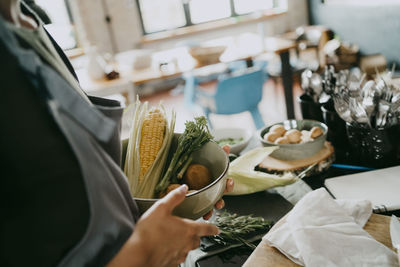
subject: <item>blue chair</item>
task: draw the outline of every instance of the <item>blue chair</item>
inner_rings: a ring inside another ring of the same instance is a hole
[[[196,107],[194,105],[195,103],[196,89],[201,83],[218,80],[221,75],[226,74],[245,71],[248,68],[245,60],[240,60],[227,63],[226,69],[222,70],[209,74],[206,76],[198,76],[192,71],[186,73],[181,77],[185,80],[184,91],[184,104],[186,108],[192,110]],[[268,65],[266,61],[262,60],[253,60],[254,67],[263,70],[265,77],[263,78],[267,79],[268,75],[266,69],[267,65]]]
[[[258,104],[262,98],[262,92],[265,79],[265,73],[258,68],[250,68],[242,71],[238,71],[234,73],[221,75],[218,79],[217,89],[215,93],[209,93],[196,89],[195,96],[196,101],[203,109],[211,129],[212,125],[209,117],[210,113],[221,114],[234,114],[246,111],[250,112],[257,129],[261,128],[265,125],[258,108]]]

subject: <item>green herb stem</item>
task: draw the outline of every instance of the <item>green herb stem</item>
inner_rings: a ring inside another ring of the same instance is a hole
[[[199,117],[196,117],[194,121],[189,121],[185,123],[185,130],[183,134],[179,137],[178,142],[178,146],[172,158],[168,168],[164,175],[159,183],[156,188],[156,193],[165,192],[168,186],[175,177],[180,173],[177,172],[185,167],[185,166],[191,164],[186,162],[191,159],[191,154],[195,151],[201,148],[202,146],[213,138],[209,131],[206,118],[203,116]]]
[[[216,243],[225,246],[229,246],[234,244],[241,243],[251,249],[255,249],[255,245],[251,243],[246,240],[249,234],[257,231],[264,230],[267,232],[272,227],[273,223],[265,220],[261,217],[253,217],[252,215],[238,216],[237,214],[233,214],[226,212],[216,215],[215,224],[220,228],[220,234],[216,236],[206,237]]]
[[[191,157],[190,155],[189,157],[186,161],[184,165],[183,165],[181,169],[177,175],[178,180],[179,179],[182,179],[187,169],[191,163],[193,159],[192,155]]]

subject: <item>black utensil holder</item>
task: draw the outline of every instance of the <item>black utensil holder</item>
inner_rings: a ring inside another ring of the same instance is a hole
[[[392,166],[400,163],[399,158],[399,141],[398,139],[400,135],[399,126],[395,126],[384,129],[372,129],[365,125],[352,125],[346,122],[346,130],[349,143],[350,155],[353,161],[360,165],[369,167],[380,168]]]

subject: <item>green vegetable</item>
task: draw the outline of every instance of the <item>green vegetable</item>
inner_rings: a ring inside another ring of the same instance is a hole
[[[268,232],[271,227],[272,227],[273,223],[265,220],[261,217],[253,217],[252,215],[238,216],[237,214],[233,214],[226,212],[217,215],[215,221],[215,225],[219,227],[220,231],[221,231],[219,235],[206,237],[210,240],[218,244],[225,246],[236,245],[234,244],[240,243],[254,250],[255,245],[245,239],[251,234],[262,231],[264,233]]]
[[[165,192],[168,186],[173,180],[177,178],[180,171],[190,165],[186,162],[191,161],[191,154],[195,151],[199,149],[213,138],[209,131],[206,118],[203,116],[199,117],[196,117],[194,121],[189,121],[185,123],[185,130],[183,134],[179,137],[178,141],[178,145],[176,150],[172,157],[171,161],[167,170],[159,183],[156,188],[156,193],[160,193]]]
[[[243,141],[244,140],[241,136],[241,138],[227,138],[221,139],[216,141],[217,144],[221,146],[230,145],[231,145],[231,146],[239,143]]]

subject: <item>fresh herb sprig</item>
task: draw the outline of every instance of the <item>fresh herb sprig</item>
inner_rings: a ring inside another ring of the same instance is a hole
[[[192,121],[187,121],[185,124],[185,130],[183,134],[178,138],[178,145],[167,170],[159,183],[156,188],[156,193],[160,193],[165,192],[168,186],[172,180],[178,177],[179,172],[184,172],[184,168],[186,168],[190,163],[192,159],[191,154],[195,151],[199,149],[205,144],[210,141],[213,137],[210,132],[207,125],[207,121],[205,117],[201,116],[202,117],[197,117]]]
[[[273,224],[272,222],[265,220],[261,217],[254,217],[251,215],[238,216],[237,214],[233,214],[226,211],[217,215],[214,223],[219,227],[220,231],[220,235],[206,237],[211,241],[217,244],[225,246],[236,245],[234,244],[240,243],[252,249],[255,249],[255,245],[250,242],[246,240],[251,234],[257,232],[261,232],[265,233],[269,231]]]

